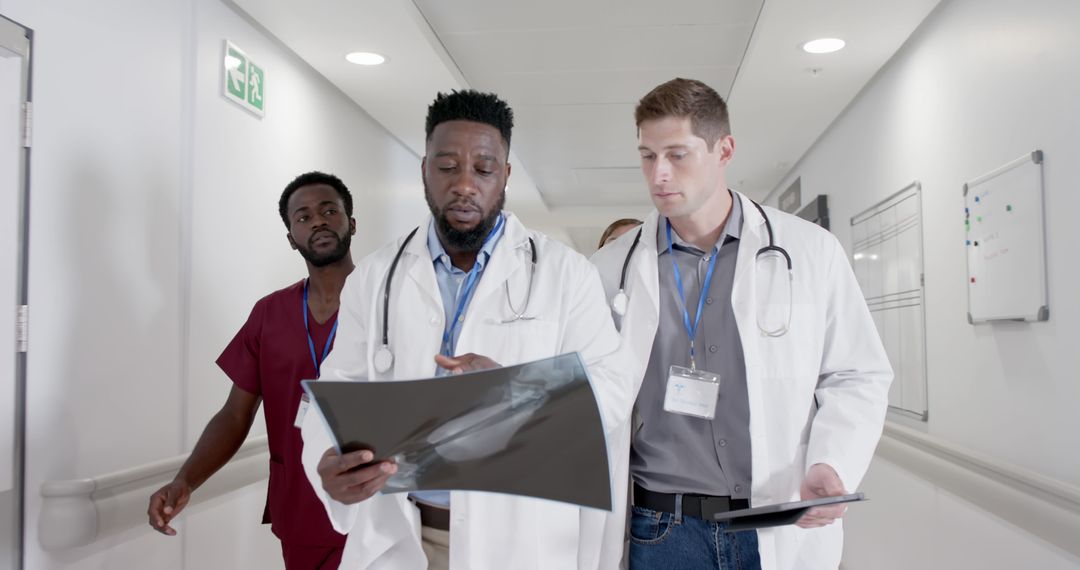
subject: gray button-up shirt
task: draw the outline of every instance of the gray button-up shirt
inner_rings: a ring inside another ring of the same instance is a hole
[[[715,419],[709,420],[663,411],[663,404],[670,365],[689,367],[689,339],[684,323],[670,255],[667,251],[666,218],[661,217],[658,226],[660,302],[659,323],[646,374],[635,407],[642,424],[632,437],[631,472],[635,483],[655,492],[700,494],[749,498],[751,486],[751,452],[749,428],[749,412],[744,355],[731,303],[731,294],[743,216],[738,198],[734,195],[731,213],[716,246],[719,252],[696,338],[695,358],[698,368],[719,375],[720,383]],[[687,309],[693,322],[710,260],[709,253],[683,241],[672,230],[673,254],[682,278]]]

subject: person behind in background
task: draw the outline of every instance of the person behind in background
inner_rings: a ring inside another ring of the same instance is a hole
[[[169,523],[184,509],[194,491],[230,459],[247,437],[258,408],[263,403],[270,454],[269,490],[263,520],[280,540],[287,570],[337,569],[346,538],[334,530],[302,471],[301,458],[302,443],[297,425],[302,393],[301,380],[318,378],[320,365],[334,342],[340,293],[354,266],[350,252],[351,238],[356,232],[352,196],[339,177],[311,171],[288,183],[279,200],[279,213],[287,229],[287,243],[305,259],[308,277],[262,298],[255,305],[245,323],[216,362],[234,383],[223,407],[209,421],[190,456],[173,480],[151,496],[148,511],[150,525],[165,535],[177,534]]]
[[[728,533],[714,515],[741,508],[843,494],[856,489],[871,460],[883,426],[892,371],[845,252],[834,236],[817,225],[759,204],[727,187],[726,170],[735,153],[725,102],[713,89],[698,81],[677,78],[657,87],[640,100],[635,111],[641,167],[655,208],[638,232],[630,232],[594,254],[626,351],[641,357],[630,363],[632,378],[642,378],[635,408],[638,428],[632,438],[630,470],[633,482],[629,561],[631,569],[690,568],[752,569],[837,568],[842,553],[841,506],[815,507],[795,525]]]
[[[641,220],[630,218],[623,218],[613,222],[605,229],[600,238],[598,248],[602,248],[609,243],[634,228],[642,224]]]

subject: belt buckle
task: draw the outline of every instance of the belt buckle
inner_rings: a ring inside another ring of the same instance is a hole
[[[702,519],[707,520],[712,520],[715,514],[731,511],[729,498],[725,497],[706,497],[701,500]]]

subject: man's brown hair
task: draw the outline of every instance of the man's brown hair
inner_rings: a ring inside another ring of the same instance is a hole
[[[719,139],[730,134],[730,127],[727,106],[722,97],[712,88],[700,81],[690,79],[676,78],[656,87],[640,100],[635,110],[635,119],[638,130],[644,121],[669,117],[690,119],[692,133],[706,141],[710,153]]]

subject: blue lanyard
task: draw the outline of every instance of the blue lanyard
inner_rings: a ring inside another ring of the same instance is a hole
[[[683,316],[684,325],[687,331],[690,342],[690,360],[691,368],[696,370],[695,351],[695,340],[697,331],[699,327],[704,304],[714,272],[719,249],[714,246],[710,255],[710,260],[705,279],[700,292],[697,310],[692,327],[686,303],[685,295],[680,272],[674,257],[672,245],[672,227],[669,219],[666,225],[666,232],[668,244],[667,249],[672,265]]]
[[[459,322],[463,319],[462,315],[465,307],[468,303],[479,277],[481,265],[477,259],[467,276],[463,290],[459,298],[454,316],[445,326],[442,347],[442,354],[449,357],[453,356],[451,342],[455,330]],[[495,225],[483,242],[481,249],[497,234],[504,224],[504,219],[501,214]]]
[[[310,334],[310,330],[308,322],[308,288],[309,280],[305,278],[303,297],[303,320],[311,357],[316,371],[316,376],[320,375],[321,362],[324,361],[331,349],[338,325],[338,319],[336,318],[326,342],[321,359],[317,358],[315,348],[314,342]]]

